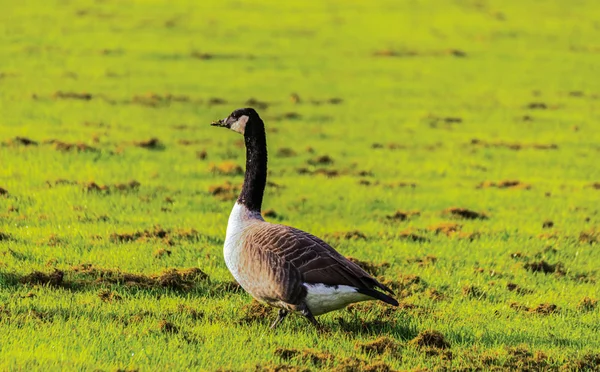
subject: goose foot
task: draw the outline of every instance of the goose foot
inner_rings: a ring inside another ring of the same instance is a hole
[[[280,309],[278,313],[278,318],[274,321],[270,327],[271,329],[275,329],[284,319],[288,314],[288,311],[283,309]]]

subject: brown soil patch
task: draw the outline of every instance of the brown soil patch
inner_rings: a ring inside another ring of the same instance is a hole
[[[445,295],[436,289],[434,288],[429,288],[426,292],[427,297],[428,297],[434,301],[441,301],[445,299],[446,297]]]
[[[51,273],[44,273],[39,271],[35,271],[21,278],[20,282],[24,284],[42,285],[59,286],[63,283],[64,276],[64,272],[56,269]]]
[[[311,165],[329,165],[334,163],[334,160],[328,155],[323,155],[312,159],[310,159],[306,162]]]
[[[445,349],[450,348],[450,344],[440,332],[435,330],[427,330],[418,334],[414,339],[409,343],[419,348],[430,348]]]
[[[103,289],[98,292],[98,297],[104,302],[111,302],[118,301],[122,300],[122,297],[118,294],[107,289]]]
[[[511,302],[509,306],[514,309],[518,311],[528,312],[529,313],[543,315],[550,315],[559,311],[558,305],[547,303],[540,304],[534,308],[530,308],[524,305],[515,302]]]
[[[158,325],[158,328],[161,332],[169,334],[174,334],[179,333],[179,328],[174,324],[170,322],[165,320],[161,320]]]
[[[102,185],[95,183],[97,182],[82,183],[84,190],[88,192],[94,192],[108,194],[113,191],[137,191],[142,184],[135,180],[132,180],[127,183],[120,183],[112,185]],[[62,180],[58,180],[54,182],[54,185],[65,184],[78,184],[74,181]],[[51,185],[49,180],[47,183]]]
[[[414,216],[419,216],[421,212],[415,211],[402,211],[398,210],[398,211],[391,215],[387,215],[386,218],[387,219],[391,221],[404,221],[408,219],[409,217]]]
[[[158,138],[151,138],[147,140],[137,141],[133,142],[134,145],[143,148],[153,150],[164,149],[164,146]]]
[[[336,177],[340,175],[339,171],[335,169],[330,169],[320,168],[313,170],[303,167],[296,169],[297,173],[301,175],[321,175],[325,176],[329,178]]]
[[[84,188],[87,192],[109,192],[109,186],[105,185],[98,185],[98,184],[94,182],[89,182],[91,183],[86,184]]]
[[[125,103],[137,104],[138,105],[150,107],[169,106],[173,102],[189,102],[191,101],[190,97],[183,95],[174,95],[170,93],[162,94],[152,93],[148,93],[144,95],[134,95],[130,101],[126,101]]]
[[[532,272],[541,272],[545,274],[553,273],[557,274],[562,275],[566,274],[563,264],[559,262],[555,264],[550,264],[543,260],[536,262],[529,262],[524,265],[525,269]]]
[[[423,236],[419,235],[415,233],[410,229],[406,229],[406,230],[399,232],[397,236],[400,239],[407,240],[421,243],[428,242],[431,241],[427,238]]]
[[[37,242],[37,245],[44,246],[48,246],[53,247],[64,244],[65,243],[63,239],[54,234],[52,234],[45,238],[42,239]]]
[[[172,251],[170,250],[159,248],[161,249],[158,249],[153,252],[153,256],[156,258],[161,258],[164,256],[170,256],[172,253]]]
[[[526,257],[522,252],[515,252],[511,254],[511,258],[516,259],[527,259],[527,255]]]
[[[590,298],[591,297],[584,297],[578,304],[577,308],[581,311],[592,311],[596,308],[598,301],[598,300]]]
[[[578,359],[571,361],[564,365],[561,369],[568,371],[596,371],[600,370],[600,353],[593,354],[589,353]]]
[[[503,189],[519,189],[528,190],[532,188],[532,186],[528,184],[523,183],[517,180],[505,180],[496,182],[488,181],[484,181],[475,188],[489,188],[493,187]]]
[[[406,188],[404,187],[416,188],[417,184],[412,182],[408,182],[400,181],[399,182],[395,182],[388,184],[384,185],[385,187],[390,188]]]
[[[590,187],[594,188],[592,189],[600,190],[600,182],[595,182],[591,184]]]
[[[68,143],[54,139],[44,141],[44,144],[49,144],[54,145],[54,149],[58,151],[69,152],[73,151],[78,152],[98,152],[100,151],[96,148],[80,142],[78,143]]]
[[[529,109],[547,109],[548,107],[548,105],[546,103],[542,102],[532,102],[527,105],[528,110]]]
[[[367,236],[363,233],[358,230],[350,230],[352,231],[339,232],[335,232],[331,234],[327,234],[327,236],[335,239],[342,240],[367,240]]]
[[[274,364],[271,363],[262,365],[260,364],[255,365],[253,371],[256,372],[312,372],[309,368],[294,366],[283,364]],[[216,372],[230,372],[233,370],[225,369],[217,369]]]
[[[515,292],[521,295],[531,294],[535,292],[534,291],[529,289],[526,289],[521,287],[515,283],[508,283],[507,285],[507,289],[512,292]]]
[[[405,50],[401,51],[388,49],[382,49],[384,50],[380,50],[373,52],[373,56],[378,57],[407,57],[418,56],[419,54],[418,52],[410,50]]]
[[[212,164],[208,167],[211,172],[223,175],[240,175],[244,174],[243,168],[234,162],[230,161],[226,161],[218,164]]]
[[[519,311],[529,312],[530,310],[530,308],[522,304],[520,304],[516,302],[512,302],[508,305],[513,309]]]
[[[9,192],[5,189],[0,187],[0,196],[8,196],[9,194]]]
[[[410,274],[406,275],[400,274],[396,280],[387,280],[380,277],[380,281],[385,285],[391,288],[399,297],[404,298],[408,297],[416,293],[419,293],[424,291],[426,287],[426,283],[418,276]]]
[[[227,181],[223,184],[217,185],[211,185],[208,190],[208,192],[216,197],[222,201],[232,201],[237,199],[239,193],[241,188],[238,186],[236,186]]]
[[[483,220],[488,219],[488,216],[482,213],[477,212],[464,208],[451,207],[443,211],[444,214],[464,219],[468,219],[472,220],[479,219]]]
[[[594,244],[600,242],[600,231],[593,229],[590,230],[581,232],[579,236],[579,242],[583,243]]]
[[[401,150],[409,148],[405,145],[397,143],[389,143],[385,145],[381,143],[373,143],[370,148],[377,149],[381,149],[386,148],[392,150]]]
[[[512,150],[532,149],[543,150],[553,150],[558,149],[558,145],[554,144],[535,144],[509,143],[501,141],[499,142],[489,142],[482,140],[476,139],[472,139],[470,143],[471,145],[488,148],[506,148]],[[530,119],[525,120],[531,120]]]
[[[37,146],[39,142],[30,139],[26,137],[20,137],[18,136],[13,139],[8,141],[7,145],[15,145],[32,146],[30,145]]]
[[[350,357],[339,361],[337,365],[332,367],[329,371],[336,372],[390,372],[394,371],[390,366],[381,361],[374,361],[370,363],[364,360],[354,357]]]
[[[418,257],[407,259],[407,262],[412,264],[416,264],[420,266],[426,266],[431,264],[435,264],[438,260],[436,256],[430,255],[428,255],[424,257]]]
[[[386,336],[382,336],[374,340],[367,342],[362,343],[358,341],[355,345],[355,349],[359,349],[368,354],[375,354],[380,355],[386,353],[395,354],[399,354],[400,350],[400,345],[394,340]]]
[[[355,314],[360,314],[371,313],[375,318],[380,319],[391,320],[390,317],[397,312],[398,308],[394,308],[383,304],[382,302],[376,301],[367,301],[363,302],[351,304],[344,309],[349,312]]]
[[[289,148],[279,148],[277,151],[276,156],[279,157],[287,158],[288,157],[293,157],[297,155],[295,151],[293,149]]]
[[[298,120],[302,118],[302,117],[299,113],[295,112],[287,112],[285,113],[268,117],[271,121],[275,121],[294,120]]]
[[[228,103],[228,101],[224,99],[216,97],[212,97],[208,99],[207,103],[209,106],[218,105],[223,105]]]
[[[200,151],[196,151],[196,158],[201,160],[205,160],[207,158],[208,154],[206,150],[198,150]]]
[[[321,175],[323,175],[330,178],[332,177],[336,177],[341,173],[337,170],[333,169],[329,169],[319,168],[312,172],[312,174]]]
[[[554,222],[549,220],[547,220],[543,222],[542,227],[542,228],[547,229],[545,228],[550,228],[554,227]]]
[[[547,303],[543,303],[529,310],[530,312],[542,315],[549,315],[558,312],[559,310],[558,306],[554,304]]]
[[[205,281],[210,277],[198,268],[178,269],[171,268],[173,269],[166,269],[160,274],[151,276],[157,285],[167,288],[178,289],[187,289],[192,286],[197,282],[201,281]]]
[[[300,350],[296,349],[280,348],[279,347],[275,349],[274,354],[282,359],[286,361],[295,360],[305,364],[310,363],[317,367],[323,367],[332,364],[335,359],[334,355],[330,353],[317,351],[318,350],[308,349]]]
[[[444,234],[449,237],[453,236],[458,233],[462,229],[462,225],[461,225],[457,223],[445,222],[446,223],[441,223],[434,225],[428,227],[428,230],[435,232],[437,234]]]
[[[465,286],[462,288],[462,292],[463,296],[478,299],[482,299],[486,297],[486,293],[476,286],[472,285],[467,285],[469,286]]]
[[[428,51],[419,51],[407,49],[398,50],[388,49],[381,49],[383,50],[378,50],[372,53],[372,56],[377,57],[393,57],[391,58],[416,57],[418,56],[423,57],[437,57],[450,56],[459,58],[463,58],[467,57],[467,53],[465,51],[457,49],[438,50]]]
[[[502,365],[503,368],[514,371],[542,371],[551,370],[547,355],[540,351],[533,353],[524,345],[508,349],[506,361]]]
[[[386,269],[390,267],[390,265],[388,262],[376,263],[360,260],[356,258],[352,257],[347,257],[348,260],[354,263],[359,266],[368,273],[374,276],[381,275]]]
[[[260,110],[265,110],[269,107],[269,103],[267,102],[261,101],[255,98],[249,98],[245,103],[246,106],[256,108]]]
[[[262,323],[267,321],[274,313],[271,307],[260,303],[253,299],[252,302],[243,306],[241,309],[241,316],[237,323],[244,324],[249,324],[257,322]]]
[[[150,240],[162,240],[162,242],[168,245],[174,245],[174,240],[188,240],[195,241],[200,235],[195,229],[178,229],[174,230],[168,229],[164,229],[157,225],[152,228],[141,231],[137,231],[130,233],[112,233],[109,238],[113,243],[125,243],[137,241],[142,242]]]
[[[56,99],[73,99],[89,101],[93,98],[92,94],[88,93],[66,92],[60,91],[58,91],[54,93],[53,97]]]
[[[122,272],[118,270],[106,269],[97,268],[90,264],[84,264],[72,267],[72,271],[74,278],[74,284],[81,284],[85,283],[92,284],[123,284],[127,286],[147,288],[156,287],[167,288],[175,290],[189,290],[199,282],[209,280],[208,275],[197,268],[179,269],[167,269],[160,273],[147,275]]]
[[[204,318],[205,314],[201,311],[199,311],[195,309],[190,306],[182,304],[177,305],[177,311],[182,314],[184,314],[190,317],[191,319],[196,320]]]
[[[388,280],[380,278],[380,281],[385,285],[391,288],[395,292],[402,298],[411,296],[416,293],[423,292],[427,286],[419,276],[410,274],[404,275],[400,274],[396,280]]]

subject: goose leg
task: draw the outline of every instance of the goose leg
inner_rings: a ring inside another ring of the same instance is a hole
[[[316,328],[320,330],[322,328],[321,326],[312,313],[309,308],[305,305],[304,305],[302,309],[300,311],[301,314],[307,318],[309,322],[315,326]]]
[[[270,327],[271,329],[275,329],[284,318],[288,315],[288,311],[284,310],[285,309],[280,309],[278,313],[278,317],[273,323]]]

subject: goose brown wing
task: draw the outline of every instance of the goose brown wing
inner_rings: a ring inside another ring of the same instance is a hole
[[[243,252],[240,256],[239,260],[239,275],[245,289],[255,297],[268,302],[275,302],[282,301],[289,304],[299,304],[306,294],[306,290],[303,284],[302,275],[299,270],[283,257],[279,255],[273,250],[264,249],[266,241],[260,238],[264,235],[253,231],[247,236],[257,238],[246,240]]]
[[[255,239],[249,239],[260,245],[261,249],[272,252],[282,258],[284,262],[288,263],[300,273],[304,282],[309,283],[331,285],[347,285],[362,289],[380,289],[392,293],[390,289],[377,281],[360,267],[343,256],[322,240],[304,231],[287,226],[267,223],[261,225],[260,231],[256,231]]]

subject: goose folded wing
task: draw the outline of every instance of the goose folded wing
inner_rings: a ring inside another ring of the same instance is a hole
[[[393,293],[389,288],[380,283],[357,265],[340,254],[322,240],[306,232],[287,226],[270,224],[269,229],[275,238],[270,240],[263,248],[272,251],[296,268],[302,275],[304,282],[317,284],[318,283],[332,286],[339,285],[347,285],[362,289],[378,289]]]
[[[260,239],[248,239],[245,244],[243,253],[240,258],[240,275],[244,277],[253,278],[245,281],[247,286],[251,286],[251,292],[263,300],[270,302],[276,302],[281,301],[290,304],[299,304],[305,294],[305,289],[302,285],[303,281],[301,272],[290,262],[283,257],[272,250],[264,249],[265,245]],[[255,279],[260,277],[260,281]]]

